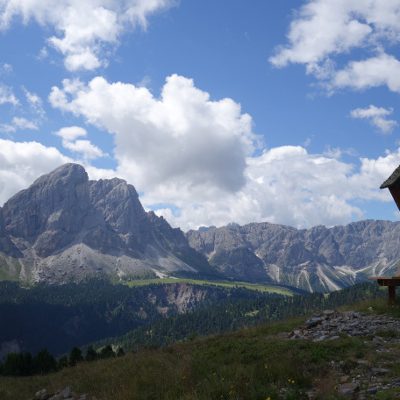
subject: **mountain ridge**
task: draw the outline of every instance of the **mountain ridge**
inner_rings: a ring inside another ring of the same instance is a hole
[[[252,223],[245,225],[230,224],[220,228],[212,227],[188,231],[186,235],[191,246],[206,256],[210,264],[229,277],[239,280],[246,269],[247,274],[255,278],[260,276],[274,283],[284,284],[312,291],[327,291],[336,290],[364,280],[373,275],[396,275],[400,256],[400,222],[365,220],[330,228],[319,226],[308,229],[297,229],[289,226],[266,223]]]
[[[365,280],[372,275],[394,275],[400,263],[400,222],[366,220],[329,228],[322,226],[302,229],[265,222],[240,225],[233,223],[223,227],[204,227],[184,233],[178,228],[172,228],[164,218],[144,210],[134,186],[119,178],[90,180],[84,168],[77,164],[66,164],[36,179],[30,187],[15,194],[0,209],[0,279],[17,280],[28,283],[62,283],[102,276],[118,280],[173,276],[209,277],[239,281],[259,282],[289,286],[312,292],[316,291],[327,292],[346,287]]]

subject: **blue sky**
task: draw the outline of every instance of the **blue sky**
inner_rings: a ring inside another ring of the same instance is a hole
[[[400,162],[398,134],[400,80],[399,41],[400,0],[311,0],[278,2],[234,0],[229,1],[193,0],[89,0],[82,2],[71,0],[0,0],[0,204],[39,176],[68,161],[83,163],[92,179],[120,176],[135,186],[145,207],[165,216],[172,224],[186,229],[199,226],[267,221],[304,227],[320,224],[335,225],[365,218],[398,220],[397,211],[388,194],[378,190],[379,185]]]

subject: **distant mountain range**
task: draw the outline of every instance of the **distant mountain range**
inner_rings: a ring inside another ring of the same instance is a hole
[[[366,220],[332,228],[320,226],[305,230],[299,230],[291,227],[266,223],[254,223],[243,226],[232,224],[219,228],[205,228],[195,231],[189,231],[186,235],[192,247],[206,256],[210,264],[226,276],[235,279],[263,280],[268,279],[275,283],[293,286],[309,291],[330,291],[342,288],[364,280],[371,276],[388,275],[395,275],[400,264],[400,222]]]
[[[242,226],[234,224],[219,228],[211,227],[183,233],[180,229],[171,227],[165,219],[143,209],[134,187],[119,179],[91,181],[83,167],[76,164],[67,164],[39,178],[27,189],[16,194],[0,208],[0,278],[30,282],[63,283],[69,281],[79,281],[92,277],[106,276],[112,279],[133,279],[146,277],[183,276],[218,278],[274,283],[292,286],[310,291],[330,291],[342,288],[366,279],[372,275],[395,275],[400,259],[400,223],[384,221],[363,221],[331,228],[319,226],[306,230],[299,230],[291,227],[266,223],[255,223]]]

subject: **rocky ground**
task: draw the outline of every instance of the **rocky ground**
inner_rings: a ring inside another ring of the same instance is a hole
[[[95,397],[91,397],[86,394],[80,394],[74,393],[70,387],[69,386],[55,393],[51,393],[46,390],[48,389],[43,389],[37,392],[34,396],[32,400],[96,400],[96,398]]]
[[[289,333],[288,337],[293,340],[310,340],[318,342],[338,339],[343,336],[362,337],[372,353],[358,359],[336,362],[331,360],[332,377],[334,377],[337,394],[346,398],[361,400],[366,399],[400,399],[400,320],[386,315],[377,315],[350,311],[341,313],[333,310],[325,310],[322,314],[316,315],[307,320],[303,326]],[[319,398],[317,388],[307,393],[310,400]]]

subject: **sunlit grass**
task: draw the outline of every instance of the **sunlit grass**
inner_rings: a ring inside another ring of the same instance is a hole
[[[283,287],[271,285],[258,284],[245,282],[235,281],[220,281],[200,280],[185,278],[165,278],[161,279],[145,279],[128,281],[124,283],[131,287],[140,286],[144,286],[154,284],[163,284],[184,283],[196,285],[204,285],[224,287],[229,288],[233,288],[237,287],[269,293],[274,293],[289,296],[293,296],[293,292],[289,289]]]

